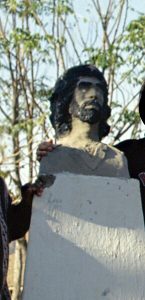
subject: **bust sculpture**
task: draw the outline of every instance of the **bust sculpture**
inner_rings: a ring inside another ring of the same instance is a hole
[[[69,172],[77,174],[118,177],[124,177],[129,178],[127,161],[123,153],[117,149],[101,142],[102,138],[108,135],[110,127],[107,123],[111,111],[108,105],[108,89],[107,84],[102,72],[100,72],[94,65],[80,65],[68,69],[56,82],[50,101],[51,114],[50,119],[56,133],[56,140],[58,145],[55,150],[49,153],[47,157],[43,161],[43,172],[45,173],[54,174],[64,172]]]

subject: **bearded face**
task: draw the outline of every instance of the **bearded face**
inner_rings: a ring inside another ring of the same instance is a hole
[[[103,115],[104,95],[102,90],[100,86],[100,81],[95,78],[85,77],[81,77],[78,82],[76,87],[74,91],[73,98],[70,105],[69,111],[72,116],[80,119],[81,121],[93,124],[97,123],[102,120]]]

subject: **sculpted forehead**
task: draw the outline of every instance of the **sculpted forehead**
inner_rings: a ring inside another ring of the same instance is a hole
[[[80,76],[78,82],[78,83],[82,81],[87,82],[88,82],[96,84],[99,83],[97,84],[101,84],[101,81],[95,77],[85,76]]]

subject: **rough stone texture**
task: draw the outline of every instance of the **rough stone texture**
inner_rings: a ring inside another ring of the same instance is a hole
[[[145,285],[144,281],[145,273],[145,246],[144,227],[139,190],[138,181],[134,180],[67,174],[58,174],[53,184],[50,188],[46,188],[42,197],[34,199],[26,268],[23,300],[99,300],[103,299],[124,300],[138,300],[145,299]]]
[[[101,176],[130,178],[128,171],[128,167],[126,158],[122,152],[115,148],[99,142],[95,142],[91,141],[91,143],[89,143],[84,147],[78,149],[76,148],[61,146],[57,146],[53,151],[48,153],[48,155],[43,158],[40,165],[40,174],[44,173],[47,174],[55,174],[60,173],[67,172],[75,174]],[[80,144],[81,146],[81,139]]]

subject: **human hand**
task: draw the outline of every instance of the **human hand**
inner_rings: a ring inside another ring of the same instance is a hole
[[[44,188],[44,186],[42,182],[38,182],[40,183],[38,184],[37,180],[35,183],[29,185],[29,187],[27,191],[28,194],[29,192],[29,196],[30,195],[34,196],[32,195],[41,196],[42,195]]]
[[[41,182],[38,183],[37,179],[36,182],[32,184],[33,183],[28,183],[21,187],[21,190],[22,200],[26,202],[30,205],[31,205],[33,198],[34,195],[36,195],[40,197],[42,195],[44,188],[44,184]]]
[[[52,152],[55,147],[55,145],[54,145],[52,140],[51,139],[47,141],[45,141],[39,144],[36,152],[36,156],[38,161],[41,161],[42,158],[47,155],[48,152]]]

